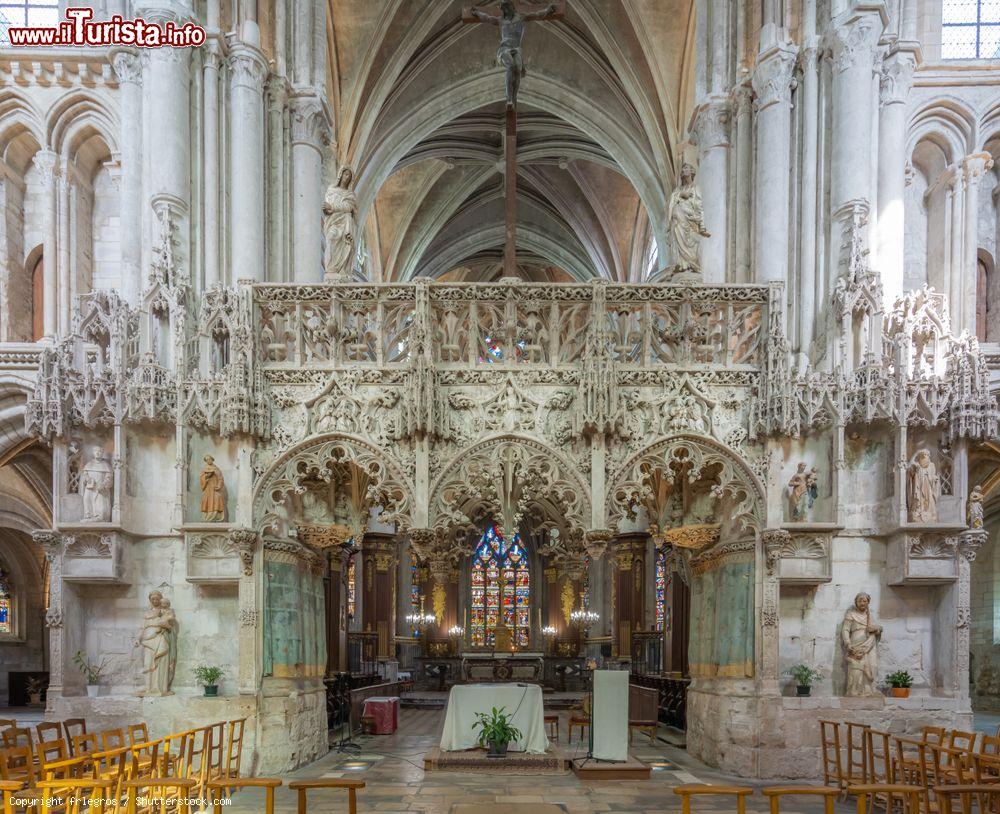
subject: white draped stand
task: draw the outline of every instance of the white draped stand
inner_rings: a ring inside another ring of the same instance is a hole
[[[549,743],[545,732],[542,693],[539,685],[479,684],[454,686],[450,691],[440,745],[441,751],[454,751],[478,748],[478,729],[473,729],[476,720],[476,713],[490,714],[493,707],[504,708],[505,714],[514,716],[510,724],[522,732],[522,739],[509,745],[509,750],[538,754],[546,753]]]

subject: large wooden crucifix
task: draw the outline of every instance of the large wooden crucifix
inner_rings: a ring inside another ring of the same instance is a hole
[[[517,121],[517,99],[521,80],[525,73],[525,67],[522,50],[526,23],[534,21],[552,21],[562,19],[565,15],[565,0],[547,4],[525,4],[518,8],[513,0],[502,0],[487,12],[475,5],[463,12],[463,23],[487,23],[500,27],[501,39],[496,62],[506,70],[505,174],[505,232],[504,277],[513,277],[517,275],[516,256],[516,230],[517,144],[518,140]]]

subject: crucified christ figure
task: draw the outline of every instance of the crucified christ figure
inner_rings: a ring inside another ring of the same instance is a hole
[[[506,100],[508,108],[516,108],[520,83],[525,71],[522,49],[525,31],[525,23],[549,18],[559,10],[559,3],[552,3],[540,10],[522,13],[518,11],[513,0],[500,0],[500,16],[494,16],[483,11],[474,5],[469,11],[478,21],[500,26],[501,40],[497,55],[497,63],[506,69]]]

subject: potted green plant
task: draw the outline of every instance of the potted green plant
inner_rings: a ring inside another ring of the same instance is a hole
[[[98,697],[100,689],[100,679],[107,664],[108,660],[106,656],[98,665],[91,662],[83,655],[82,651],[78,650],[73,658],[80,671],[85,674],[87,689],[87,695],[90,697]]]
[[[798,664],[785,671],[785,674],[793,676],[796,682],[796,694],[803,697],[810,696],[812,684],[823,677],[821,672],[810,667],[804,664]]]
[[[505,715],[505,707],[499,708],[493,707],[491,713],[476,713],[477,720],[473,725],[473,729],[479,729],[479,746],[489,747],[488,758],[502,758],[506,756],[508,746],[511,741],[517,741],[522,737],[522,733],[510,723],[514,715]]]
[[[204,687],[204,696],[209,697],[216,697],[218,694],[218,681],[224,675],[224,671],[220,667],[212,666],[199,666],[193,670],[198,680]]]
[[[891,697],[904,698],[909,697],[910,689],[914,678],[905,670],[899,670],[886,675],[886,680],[891,688]]]
[[[47,682],[43,679],[32,676],[27,678],[26,683],[26,688],[29,698],[29,705],[36,706],[41,704],[41,695],[47,687]]]

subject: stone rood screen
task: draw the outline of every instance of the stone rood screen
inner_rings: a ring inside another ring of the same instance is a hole
[[[495,367],[577,368],[596,355],[627,369],[670,366],[682,369],[709,366],[750,369],[760,366],[770,290],[767,286],[687,286],[590,284],[586,285],[517,284],[512,284],[256,285],[253,294],[260,331],[260,360],[266,367],[287,368],[393,367],[407,364],[418,346],[427,362],[442,368]]]

